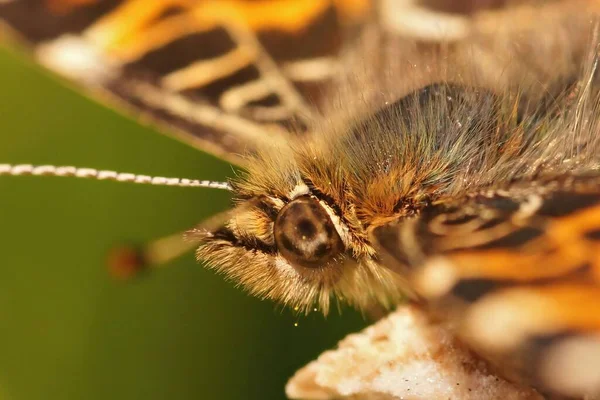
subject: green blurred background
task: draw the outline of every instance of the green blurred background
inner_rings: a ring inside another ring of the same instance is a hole
[[[133,283],[112,282],[107,275],[104,262],[107,251],[115,244],[132,241],[142,242],[191,227],[204,218],[229,206],[228,194],[220,191],[149,186],[79,180],[70,178],[0,177],[0,400],[55,399],[284,399],[284,383],[297,369],[347,334],[365,325],[361,317],[350,309],[341,315],[297,317],[292,312],[252,298],[198,264],[191,254]],[[65,86],[14,51],[0,48],[0,162],[73,165],[156,175],[222,180],[232,173],[231,166],[154,131],[97,104]]]

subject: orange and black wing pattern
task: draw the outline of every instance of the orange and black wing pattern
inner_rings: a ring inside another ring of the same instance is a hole
[[[256,150],[265,144],[285,140],[290,133],[300,134],[310,128],[311,114],[326,86],[338,69],[337,56],[342,44],[367,18],[371,6],[368,0],[231,0],[14,0],[0,3],[0,22],[31,47],[37,60],[45,66],[91,89],[94,96],[99,92],[122,108],[127,108],[162,126],[186,142],[235,163],[241,163],[239,155]]]
[[[430,206],[418,217],[388,224],[374,229],[373,236],[380,247],[385,265],[408,277],[416,300],[421,302],[437,316],[448,321],[461,337],[510,377],[529,383],[551,393],[576,397],[600,391],[600,176],[561,177],[515,185],[511,188],[474,194],[459,200]]]

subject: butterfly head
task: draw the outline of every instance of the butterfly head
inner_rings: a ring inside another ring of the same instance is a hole
[[[248,173],[232,184],[237,199],[236,205],[225,222],[210,232],[194,232],[202,241],[196,255],[211,267],[241,285],[252,294],[262,298],[267,298],[298,310],[308,312],[316,308],[327,314],[333,301],[341,300],[358,308],[364,308],[373,303],[380,303],[391,307],[401,298],[397,278],[377,263],[375,251],[369,243],[365,231],[347,198],[334,197],[320,189],[324,182],[312,182],[316,174],[307,175],[302,164],[307,158],[305,153],[280,149],[251,162]]]

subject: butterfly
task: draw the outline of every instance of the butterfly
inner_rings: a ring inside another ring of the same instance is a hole
[[[244,169],[229,183],[159,178],[83,168],[2,164],[0,173],[89,177],[158,184],[211,187],[232,191],[235,201],[232,209],[186,233],[199,258],[253,294],[302,311],[329,310],[338,300],[364,310],[375,304],[388,308],[408,300],[422,307],[433,318],[447,321],[448,328],[508,378],[531,385],[550,395],[578,397],[600,391],[600,342],[596,314],[600,298],[596,254],[600,191],[598,172],[597,45],[592,15],[598,10],[594,2],[577,2],[582,11],[564,1],[547,5],[544,22],[557,28],[551,35],[536,18],[538,9],[527,5],[504,14],[475,3],[463,10],[442,9],[432,31],[409,24],[426,6],[401,7],[393,2],[293,0],[265,1],[176,1],[14,0],[0,4],[0,17],[16,36],[28,42],[38,62],[86,87],[91,93],[151,121],[190,145],[225,159]],[[115,272],[127,275],[188,248],[170,241],[151,244],[140,252],[119,252]]]

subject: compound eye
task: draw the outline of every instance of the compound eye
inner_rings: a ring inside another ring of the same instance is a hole
[[[343,251],[344,247],[343,243],[335,228],[333,223],[325,210],[316,199],[307,196],[303,196],[296,199],[287,204],[279,213],[275,222],[274,231],[275,240],[279,251],[290,263],[303,267],[310,268],[322,267]]]

